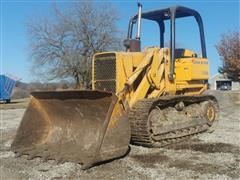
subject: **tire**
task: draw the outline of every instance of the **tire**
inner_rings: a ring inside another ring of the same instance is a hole
[[[7,99],[5,100],[6,104],[7,104],[11,102],[11,99]]]

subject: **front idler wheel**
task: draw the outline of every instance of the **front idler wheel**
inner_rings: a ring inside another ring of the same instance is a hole
[[[216,107],[214,106],[214,102],[210,101],[206,101],[201,104],[203,112],[203,115],[207,121],[207,123],[209,126],[213,126],[212,125],[216,117]]]

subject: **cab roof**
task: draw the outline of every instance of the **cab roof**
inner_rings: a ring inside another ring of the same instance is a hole
[[[196,11],[192,9],[186,7],[180,6],[174,6],[172,7],[171,7],[163,9],[151,11],[142,13],[142,18],[151,20],[159,22],[160,21],[169,20],[171,18],[171,14],[174,13],[175,13],[175,18],[180,18],[184,17],[193,16],[196,18],[200,16],[200,14]],[[137,19],[137,15],[138,17],[137,13],[133,18],[134,20]]]

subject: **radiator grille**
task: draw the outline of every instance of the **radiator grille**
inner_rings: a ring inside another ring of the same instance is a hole
[[[116,61],[115,56],[109,56],[109,55],[105,57],[104,56],[100,57],[96,57],[95,61],[94,62],[94,72],[95,88],[99,90],[103,90],[108,91],[115,93],[116,91]]]

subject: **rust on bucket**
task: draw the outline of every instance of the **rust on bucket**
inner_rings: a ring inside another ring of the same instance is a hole
[[[31,101],[25,113],[11,147],[13,151],[20,155],[26,154],[29,155],[29,159],[36,157],[41,157],[47,160],[52,159],[62,162],[69,161],[83,164],[85,168],[92,166],[97,162],[99,162],[123,156],[127,152],[130,139],[130,126],[127,117],[127,113],[123,108],[116,95],[108,92],[96,91],[43,91],[41,92],[33,92]]]

